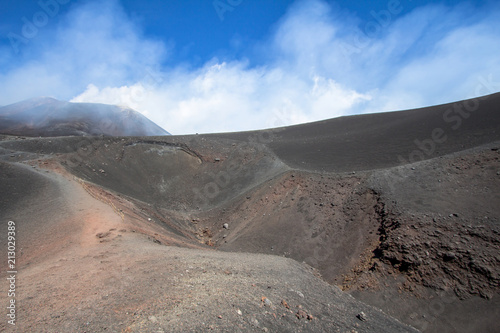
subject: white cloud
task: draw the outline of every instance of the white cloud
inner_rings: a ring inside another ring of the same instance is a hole
[[[500,7],[484,8],[473,15],[471,5],[421,7],[405,15],[393,14],[388,24],[380,25],[375,34],[366,34],[366,27],[378,23],[375,19],[371,22],[361,22],[354,15],[343,12],[321,0],[306,0],[295,3],[278,24],[273,35],[256,49],[267,59],[263,65],[255,66],[244,60],[220,62],[216,58],[199,68],[187,69],[182,67],[166,69],[160,66],[169,49],[164,43],[147,40],[121,10],[116,2],[93,3],[77,8],[68,16],[64,27],[54,33],[55,42],[41,49],[41,57],[0,76],[0,88],[8,93],[0,99],[1,104],[37,95],[55,95],[75,101],[95,102],[124,105],[136,109],[174,134],[232,131],[263,128],[304,122],[357,113],[395,110],[447,102],[474,96],[479,80],[500,81],[500,29],[496,22]],[[499,91],[500,87],[493,84],[481,93]]]
[[[292,73],[286,73],[280,69],[250,68],[240,62],[209,64],[195,72],[182,72],[165,76],[165,81],[158,85],[148,86],[139,82],[133,86],[99,89],[93,85],[89,86],[85,92],[72,100],[79,102],[88,101],[127,105],[141,111],[151,119],[175,133],[216,132],[254,129],[293,124],[343,115],[355,104],[370,97],[344,88],[334,81],[317,75],[312,77],[301,78]]]
[[[164,43],[145,39],[142,35],[139,27],[129,20],[116,1],[89,2],[73,8],[61,21],[59,25],[47,25],[41,28],[36,37],[29,39],[26,45],[18,44],[22,52],[17,56],[23,59],[22,65],[0,71],[0,104],[6,104],[35,96],[46,95],[67,99],[79,94],[90,84],[102,87],[132,84],[141,78],[149,67],[154,67],[166,56],[167,48]],[[2,49],[0,59],[12,58],[13,49]]]

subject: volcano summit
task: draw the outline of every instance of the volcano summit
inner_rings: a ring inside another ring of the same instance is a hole
[[[12,135],[27,136],[96,136],[100,135],[109,136],[138,136],[169,135],[169,133],[136,111],[132,109],[109,105],[92,103],[73,103],[60,101],[49,97],[38,97],[2,107],[0,107],[0,133]]]

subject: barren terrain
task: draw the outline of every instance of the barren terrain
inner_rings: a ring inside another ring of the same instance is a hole
[[[144,137],[84,137],[35,138],[3,136],[0,142],[0,226],[6,231],[9,219],[17,223],[17,323],[15,327],[0,321],[0,328],[22,332],[188,332],[192,331],[381,332],[496,332],[499,312],[500,252],[500,93],[479,99],[417,110],[348,117],[291,127],[252,132],[186,136]],[[0,242],[1,248],[7,248],[5,236]]]

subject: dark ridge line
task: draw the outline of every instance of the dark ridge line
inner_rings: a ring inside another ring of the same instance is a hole
[[[134,140],[136,141],[126,143],[125,145],[126,147],[131,146],[137,144],[145,144],[158,145],[177,148],[192,156],[198,158],[203,164],[203,156],[197,152],[188,147],[188,145],[184,143],[174,143],[161,141],[153,140]]]

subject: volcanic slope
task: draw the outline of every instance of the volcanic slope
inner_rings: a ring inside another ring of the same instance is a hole
[[[478,99],[423,109],[334,119],[327,121],[265,131],[187,136],[106,138],[61,138],[27,139],[5,136],[0,143],[2,178],[2,225],[11,219],[19,224],[19,272],[21,309],[31,315],[20,318],[19,324],[32,330],[72,330],[185,331],[213,329],[232,331],[412,331],[405,323],[424,331],[495,331],[499,307],[499,292],[500,144],[499,93]],[[36,316],[33,312],[45,303],[51,305]],[[360,301],[382,309],[399,322]]]
[[[93,103],[73,103],[61,101],[48,97],[39,97],[0,107],[0,133],[9,135],[50,137],[55,136],[95,136],[99,135],[112,136],[139,135],[169,135],[169,133],[139,113],[131,109],[117,106]]]
[[[23,332],[103,332],[187,332],[211,330],[229,332],[293,331],[298,332],[350,331],[356,329],[361,332],[411,332],[416,331],[374,308],[360,302],[318,278],[313,269],[292,259],[260,254],[222,252],[200,243],[195,236],[196,226],[182,225],[184,212],[170,214],[152,204],[146,203],[90,183],[66,172],[56,160],[40,157],[20,162],[0,162],[2,192],[10,194],[1,197],[1,220],[16,222],[17,252],[16,300],[18,317],[15,327],[2,321],[1,330]],[[1,143],[10,145],[13,141],[9,138]],[[2,238],[2,248],[8,246]],[[62,154],[58,160],[65,162]],[[22,159],[23,152],[16,157]]]

